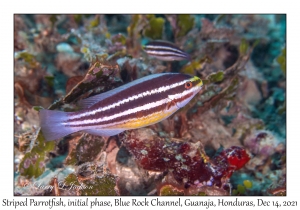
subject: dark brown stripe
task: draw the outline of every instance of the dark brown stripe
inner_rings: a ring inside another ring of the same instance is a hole
[[[167,108],[168,104],[164,104],[147,110],[143,110],[138,112],[123,116],[118,117],[114,119],[102,122],[92,123],[82,125],[83,126],[99,126],[117,122],[119,122],[127,120],[127,121],[134,118],[140,118],[144,116],[146,116],[150,114],[165,110],[167,110]],[[185,96],[181,98],[173,100],[173,102],[177,103],[185,100],[193,95],[193,93],[190,93]],[[66,127],[77,127],[82,126],[80,125],[69,125]]]
[[[173,48],[178,50],[182,51],[181,49],[174,44],[166,41],[152,41],[148,43],[145,45],[145,49],[146,48],[149,46],[153,46],[158,47],[160,46]]]
[[[112,104],[116,102],[141,93],[163,86],[169,85],[191,78],[189,75],[175,74],[171,75],[167,75],[168,77],[164,76],[136,85],[120,92],[97,103],[88,109],[73,113],[70,115],[76,115],[87,112],[97,109],[101,107],[105,107]],[[170,89],[165,92],[148,95],[142,98],[137,99],[115,107],[105,111],[99,112],[94,115],[90,115],[65,121],[66,122],[72,122],[91,119],[95,119],[102,118],[110,116],[114,114],[121,113],[126,110],[141,106],[149,103],[161,100],[165,98],[169,95],[171,95],[185,91],[184,85],[171,89]]]
[[[127,110],[142,106],[153,102],[158,101],[165,99],[170,95],[183,92],[185,89],[184,85],[177,87],[158,94],[148,95],[142,98],[137,99],[115,107],[104,111],[99,112],[94,115],[90,115],[78,118],[72,119],[67,120],[66,122],[70,122],[81,121],[91,119],[97,119],[101,118],[108,117],[115,114],[121,113]],[[105,101],[106,100],[102,101],[105,102]],[[106,122],[105,120],[104,123]]]
[[[150,55],[161,57],[169,57],[167,56],[172,57],[178,57],[187,58],[190,56],[187,54],[183,53],[181,54],[177,52],[171,53],[173,52],[167,52],[164,54],[158,54],[154,52],[146,52]]]
[[[122,116],[109,120],[101,122],[89,123],[90,124],[76,125],[67,125],[67,127],[73,127],[90,126],[99,126],[108,124],[127,120],[134,118],[139,118],[143,116],[149,115],[149,114],[163,110],[163,107],[167,106],[164,104],[147,110],[143,110],[138,112],[127,115]]]
[[[187,54],[185,52],[177,48],[176,49],[172,48],[167,48],[169,49],[163,48],[157,48],[159,47],[153,48],[149,47],[145,47],[144,50],[149,51],[147,50],[152,51],[164,52],[169,53],[167,52],[172,53],[183,54]]]
[[[193,93],[190,93],[185,96],[181,98],[176,99],[172,100],[176,103],[179,103],[185,100],[193,95]]]

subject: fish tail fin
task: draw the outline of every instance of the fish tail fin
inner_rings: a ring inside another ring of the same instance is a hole
[[[192,61],[192,58],[190,54],[186,53],[187,59],[187,60]]]
[[[43,134],[47,142],[48,141],[55,140],[63,137],[67,135],[75,132],[78,131],[78,128],[68,127],[63,124],[62,125],[63,121],[67,120],[70,113],[70,112],[57,111],[51,110],[40,110],[39,114],[40,120],[40,126]]]

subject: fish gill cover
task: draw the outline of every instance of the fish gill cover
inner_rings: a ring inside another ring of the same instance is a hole
[[[77,14],[53,15],[47,14],[31,15],[19,14],[14,16],[14,86],[15,90],[14,105],[14,126],[15,130],[14,143],[14,195],[215,195],[286,195],[286,188],[286,21],[286,15],[237,15],[182,15],[105,15]],[[203,82],[202,90],[186,105],[170,117],[159,123],[143,128],[125,131],[115,136],[105,137],[79,132],[68,135],[57,141],[46,142],[39,126],[39,110],[44,109],[72,112],[82,109],[79,105],[81,100],[110,90],[151,74],[169,72],[183,73],[201,78]],[[171,48],[165,50],[162,45],[153,53],[174,53],[178,49],[190,59],[161,59],[149,55],[142,48],[149,43],[159,43],[158,40],[170,43]],[[35,181],[44,186],[53,186],[54,190],[35,186]]]

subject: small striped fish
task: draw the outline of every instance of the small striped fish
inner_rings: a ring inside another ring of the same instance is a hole
[[[76,112],[68,112],[48,110],[40,110],[40,124],[43,135],[47,141],[58,139],[72,133],[81,131],[100,136],[110,136],[115,135],[125,130],[133,129],[147,126],[159,122],[168,117],[180,108],[186,105],[200,90],[202,86],[202,82],[200,78],[178,73],[163,73],[159,74],[155,74],[144,77],[122,86],[104,93],[90,97],[79,102],[80,106],[84,109]]]
[[[158,59],[165,61],[171,61],[178,60],[176,61],[183,60],[189,60],[191,59],[189,54],[185,52],[180,49],[175,45],[172,43],[165,41],[152,41],[143,46],[143,50],[149,55],[157,58]]]

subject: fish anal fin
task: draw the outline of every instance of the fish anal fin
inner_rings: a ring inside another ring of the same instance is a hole
[[[101,129],[103,130],[97,129],[86,129],[88,130],[83,130],[84,132],[94,135],[107,137],[116,135],[122,132],[123,131],[125,130],[123,129]]]

